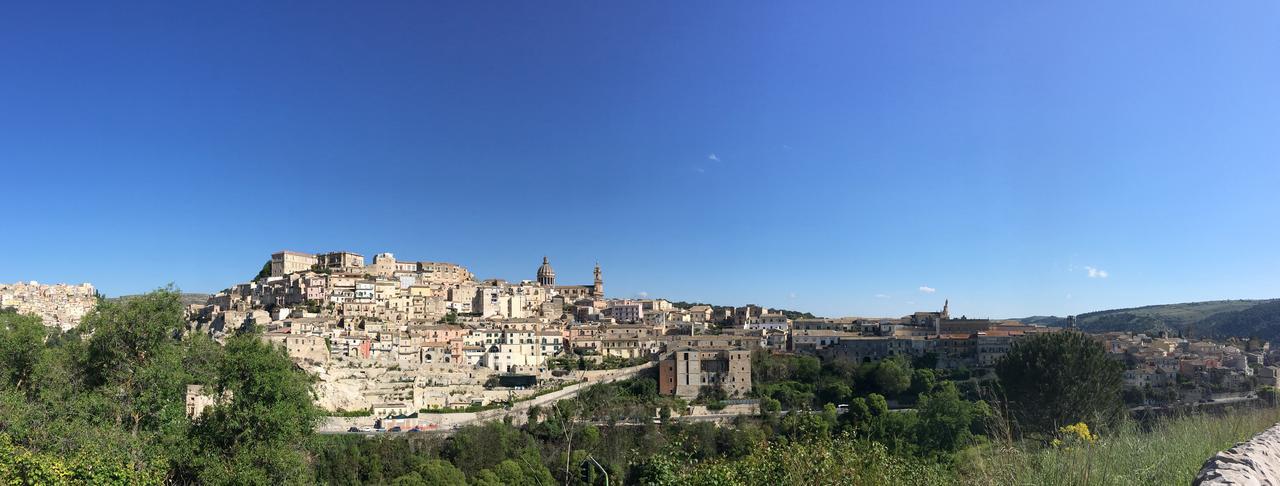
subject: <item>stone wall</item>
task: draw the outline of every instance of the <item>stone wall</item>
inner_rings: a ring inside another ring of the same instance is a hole
[[[1276,425],[1249,440],[1217,454],[1206,462],[1194,480],[1193,485],[1247,485],[1280,484],[1280,425]]]

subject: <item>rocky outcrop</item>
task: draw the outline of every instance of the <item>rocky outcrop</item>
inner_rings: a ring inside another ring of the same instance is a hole
[[[1219,453],[1207,461],[1195,478],[1193,485],[1280,485],[1280,425],[1276,425],[1251,439]]]

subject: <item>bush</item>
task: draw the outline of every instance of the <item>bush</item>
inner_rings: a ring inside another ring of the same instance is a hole
[[[1100,343],[1087,335],[1073,330],[1035,336],[1015,343],[1009,353],[996,364],[996,371],[1010,411],[1017,426],[1027,433],[1050,435],[1063,425],[1081,422],[1105,425],[1115,421],[1125,413],[1121,394],[1123,366],[1120,362],[1109,357]]]

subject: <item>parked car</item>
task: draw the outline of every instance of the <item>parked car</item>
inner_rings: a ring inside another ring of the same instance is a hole
[[[401,432],[402,430],[402,428],[400,426],[396,426],[389,429],[389,432]]]
[[[357,427],[353,426],[348,429],[348,432],[358,432],[362,431]]]

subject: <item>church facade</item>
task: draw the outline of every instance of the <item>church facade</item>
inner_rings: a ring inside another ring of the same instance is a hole
[[[598,262],[594,269],[594,281],[592,285],[555,285],[555,272],[549,263],[549,259],[544,256],[543,262],[536,274],[538,284],[552,289],[553,294],[562,296],[568,300],[575,300],[587,298],[604,298],[602,273]]]

